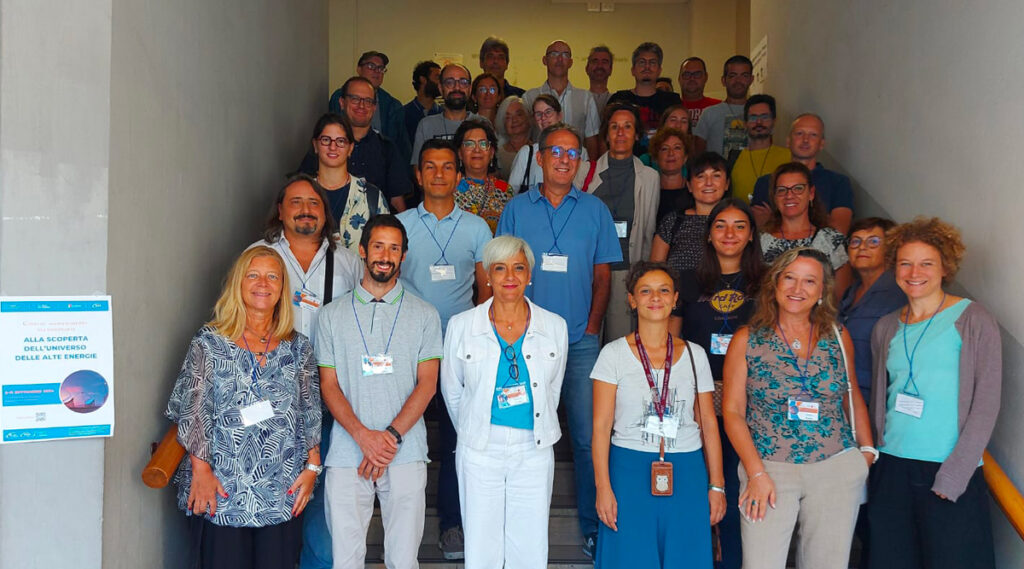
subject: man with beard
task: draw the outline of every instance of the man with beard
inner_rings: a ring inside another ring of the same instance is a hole
[[[481,47],[479,54],[479,62],[482,70],[493,75],[500,81],[504,83],[503,92],[507,98],[512,95],[522,97],[526,91],[522,88],[511,85],[505,77],[510,61],[510,52],[508,44],[503,40],[494,36],[486,38]]]
[[[417,95],[411,101],[404,106],[405,125],[409,141],[414,139],[417,126],[424,117],[441,113],[443,108],[435,101],[440,95],[440,67],[437,63],[427,60],[418,63],[414,69],[412,83]]]
[[[435,138],[451,140],[460,124],[468,118],[486,119],[467,110],[468,96],[472,82],[472,78],[467,68],[460,64],[450,63],[443,67],[440,74],[441,84],[441,93],[444,99],[444,107],[441,114],[426,117],[421,120],[418,126],[414,137],[413,152],[410,163],[413,167],[417,165],[419,154],[424,141]]]
[[[704,90],[708,78],[705,61],[698,57],[690,57],[683,61],[680,67],[678,79],[681,91],[682,104],[688,112],[691,132],[696,126],[703,109],[722,102],[720,100],[704,96]]]
[[[365,566],[367,529],[373,514],[375,497],[379,500],[384,528],[384,557],[386,566],[405,569],[417,567],[417,556],[424,526],[427,447],[426,430],[422,415],[436,390],[442,347],[439,313],[430,305],[406,290],[398,279],[399,268],[408,248],[408,238],[402,223],[390,214],[373,217],[363,231],[359,250],[366,266],[362,280],[353,291],[323,308],[318,321],[318,340],[315,348],[323,400],[333,417],[330,447],[326,457],[325,502],[332,541],[334,569],[361,569]]]
[[[656,90],[656,82],[662,71],[663,53],[662,48],[657,44],[652,42],[644,42],[633,51],[631,72],[635,80],[635,88],[618,91],[609,98],[609,104],[617,102],[629,103],[639,108],[641,119],[640,140],[634,148],[634,154],[641,155],[647,152],[649,139],[659,128],[661,115],[670,106],[680,104],[680,96],[675,93]]]
[[[612,70],[614,57],[609,48],[602,44],[591,49],[585,70],[590,82],[589,90],[595,102],[599,117],[602,116],[611,94],[606,86]]]
[[[524,107],[532,110],[534,102],[539,94],[548,94],[554,96],[559,102],[562,108],[562,120],[584,135],[584,146],[590,156],[599,156],[598,133],[601,123],[596,104],[589,92],[575,88],[569,80],[569,70],[573,64],[571,48],[565,41],[557,40],[547,47],[541,62],[547,67],[547,80],[539,87],[531,89],[524,96]]]
[[[727,158],[734,152],[738,152],[746,147],[746,134],[743,116],[743,106],[746,101],[749,88],[753,80],[752,64],[749,58],[741,55],[734,55],[725,62],[721,81],[726,90],[726,99],[722,102],[704,109],[694,131],[695,155],[708,151],[715,152]]]
[[[411,144],[404,127],[404,116],[403,105],[393,96],[381,87],[389,61],[388,56],[382,52],[374,51],[366,51],[360,57],[357,64],[357,74],[370,82],[375,91],[377,101],[371,121],[372,128],[392,141],[397,145],[403,156],[408,156]],[[343,90],[339,89],[332,94],[329,106],[331,112],[340,112],[342,108],[340,101]]]
[[[731,178],[733,196],[748,202],[752,199],[755,182],[761,177],[772,173],[779,166],[791,161],[790,149],[772,144],[772,136],[776,111],[776,102],[773,96],[763,94],[759,94],[750,97],[746,102],[744,108],[744,119],[748,136],[747,148],[741,151],[732,167]]]

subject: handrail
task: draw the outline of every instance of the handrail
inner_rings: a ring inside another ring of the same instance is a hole
[[[177,424],[171,424],[160,443],[153,453],[150,460],[143,470],[141,476],[144,483],[149,487],[157,489],[165,487],[173,476],[185,454],[185,450],[177,440]]]
[[[1009,478],[990,453],[986,450],[983,455],[983,473],[991,493],[997,504],[1020,537],[1024,540],[1024,497]]]

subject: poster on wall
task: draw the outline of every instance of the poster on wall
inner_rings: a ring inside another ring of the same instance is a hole
[[[435,52],[433,56],[433,61],[439,64],[442,68],[449,64],[463,64],[463,54],[451,52]]]
[[[750,94],[763,94],[767,77],[768,47],[768,38],[765,34],[751,52],[751,59],[753,66],[753,80],[750,89]]]
[[[70,296],[66,297],[0,297],[0,405],[0,443],[10,443],[112,436],[114,425],[113,347],[111,296]]]

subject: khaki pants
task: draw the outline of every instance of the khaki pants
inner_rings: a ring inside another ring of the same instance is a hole
[[[628,270],[617,270],[611,272],[610,296],[604,322],[603,345],[631,333],[635,329],[633,312],[629,307],[627,300],[626,279]]]

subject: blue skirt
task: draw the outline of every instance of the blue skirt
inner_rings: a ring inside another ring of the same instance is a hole
[[[658,459],[657,453],[641,452],[611,445],[609,455],[610,482],[618,505],[617,532],[600,523],[594,569],[711,569],[712,563],[710,516],[708,497],[708,480],[702,450],[683,453],[666,453],[666,461],[673,463],[674,488],[672,497],[655,497],[650,490],[651,463]]]

